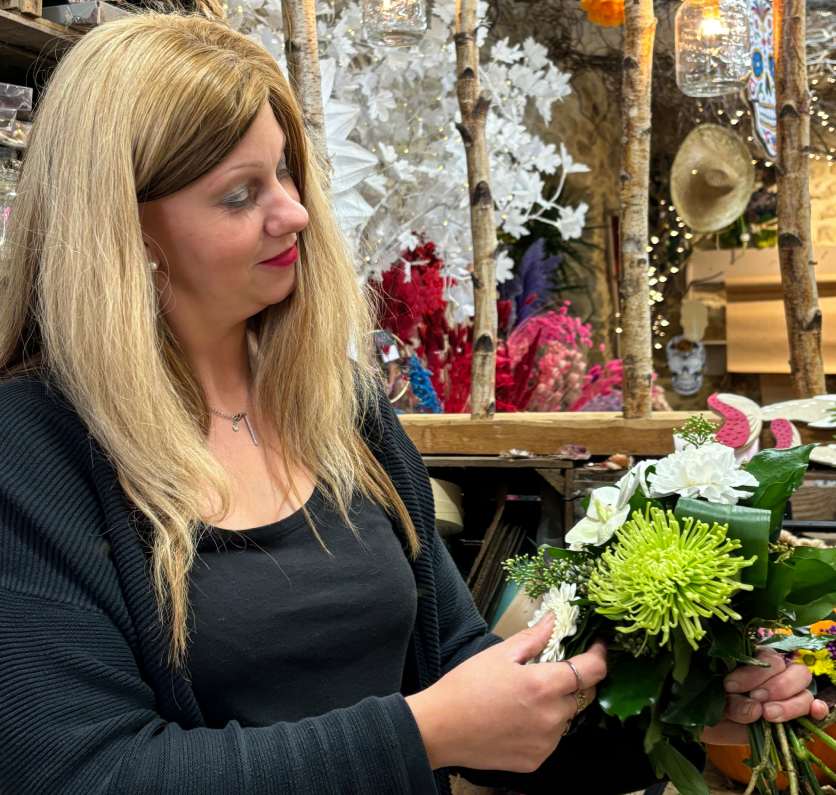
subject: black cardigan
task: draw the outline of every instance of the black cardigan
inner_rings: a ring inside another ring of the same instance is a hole
[[[167,640],[159,625],[136,515],[119,484],[114,469],[68,402],[44,381],[28,375],[0,383],[0,791],[5,795],[92,793],[175,795],[309,793],[432,793],[448,791],[445,772],[432,773],[417,727],[402,694],[366,699],[355,706],[298,722],[244,728],[234,721],[222,729],[206,729],[189,681],[166,665]],[[418,593],[418,612],[410,647],[404,694],[427,687],[460,662],[499,640],[487,631],[456,568],[434,530],[434,512],[427,474],[419,455],[384,398],[378,415],[365,421],[362,434],[399,491],[421,537],[422,552],[413,565]],[[599,794],[635,789],[630,770],[646,781],[647,771],[637,744],[595,733],[566,738],[539,776],[495,776],[523,790]],[[600,765],[601,743],[611,740],[607,766]]]

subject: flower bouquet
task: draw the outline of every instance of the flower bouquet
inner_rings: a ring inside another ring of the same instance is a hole
[[[757,646],[768,645],[783,653],[824,649],[833,637],[812,635],[808,626],[831,616],[836,600],[836,549],[793,547],[778,541],[787,500],[802,482],[813,445],[765,450],[740,467],[731,448],[715,442],[713,425],[696,416],[677,432],[678,451],[658,461],[643,461],[628,471],[617,485],[592,491],[584,518],[566,534],[568,549],[544,546],[534,555],[519,556],[504,563],[509,578],[542,603],[532,624],[549,611],[555,615],[554,631],[539,661],[556,661],[583,651],[596,636],[608,641],[608,677],[598,689],[598,703],[606,715],[637,725],[644,731],[644,749],[659,774],[667,775],[682,795],[708,795],[702,775],[681,751],[683,743],[698,742],[704,727],[719,723],[725,707],[724,677],[739,664],[764,665],[756,658]],[[750,726],[751,780],[747,791],[775,795],[777,771],[786,772],[792,795],[822,793],[812,768],[821,761],[811,756],[803,741],[811,733],[835,742],[812,721],[801,719],[783,724],[760,721]]]

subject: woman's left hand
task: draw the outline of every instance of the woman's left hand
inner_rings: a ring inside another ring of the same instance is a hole
[[[782,655],[770,649],[760,649],[757,655],[758,659],[769,664],[768,668],[749,665],[738,667],[725,678],[726,704],[723,720],[715,726],[705,728],[701,738],[703,742],[719,745],[738,744],[748,744],[748,734],[746,725],[763,718],[771,722],[783,722],[807,715],[819,721],[828,714],[829,708],[823,700],[815,699],[807,688],[813,678],[808,668],[801,664],[788,664]]]

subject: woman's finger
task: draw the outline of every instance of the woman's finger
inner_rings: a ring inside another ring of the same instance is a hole
[[[807,666],[800,664],[790,664],[785,670],[768,679],[749,693],[750,697],[763,703],[777,701],[782,701],[794,697],[806,689],[812,680],[812,674]]]
[[[810,710],[810,716],[815,720],[822,720],[827,717],[830,711],[828,704],[824,701],[820,699],[815,699],[811,705]]]
[[[564,660],[551,663],[545,663],[538,666],[543,672],[548,671],[548,677],[554,676],[553,681],[556,685],[559,694],[572,695],[577,691],[593,687],[606,676],[606,652],[603,644],[595,643],[588,651]]]
[[[761,649],[757,655],[757,659],[768,664],[768,667],[762,667],[747,665],[739,667],[730,673],[724,680],[724,685],[727,693],[746,693],[756,689],[770,679],[786,669],[787,664],[783,656],[771,650]]]
[[[782,722],[804,716],[809,714],[811,705],[813,701],[813,696],[809,691],[805,690],[791,698],[780,701],[768,702],[763,705],[763,714],[766,719],[771,722]]]

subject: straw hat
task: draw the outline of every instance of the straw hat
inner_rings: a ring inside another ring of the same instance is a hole
[[[696,232],[707,233],[720,231],[737,219],[746,209],[754,189],[755,173],[747,145],[733,132],[719,125],[704,124],[692,130],[681,145],[674,160],[670,178],[672,200],[681,219]]]

